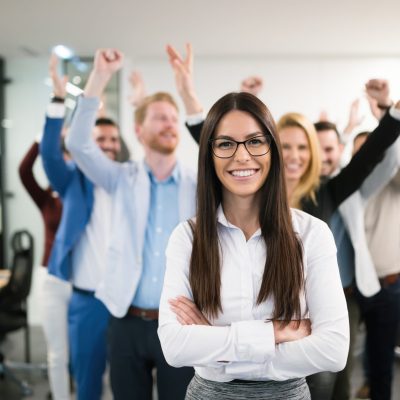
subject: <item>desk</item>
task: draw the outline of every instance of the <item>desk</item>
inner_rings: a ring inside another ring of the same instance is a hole
[[[8,269],[0,269],[0,288],[4,287],[8,283],[11,273],[12,272]]]

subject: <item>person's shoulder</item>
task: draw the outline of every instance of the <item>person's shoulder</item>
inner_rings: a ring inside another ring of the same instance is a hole
[[[167,248],[167,253],[178,251],[179,252],[186,251],[192,247],[193,233],[192,227],[194,227],[195,219],[193,219],[184,221],[178,224],[173,231],[170,236]]]
[[[183,238],[188,239],[191,241],[193,237],[193,230],[195,226],[196,220],[195,216],[194,218],[180,222],[173,231],[171,237],[172,235]]]
[[[296,209],[291,209],[292,221],[294,230],[301,240],[304,248],[310,250],[312,249],[317,250],[323,248],[332,248],[333,251],[336,251],[334,239],[331,230],[325,222],[303,211]]]

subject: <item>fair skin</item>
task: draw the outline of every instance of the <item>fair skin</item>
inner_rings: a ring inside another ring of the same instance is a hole
[[[135,125],[136,133],[139,140],[143,145],[145,152],[145,159],[150,168],[158,180],[163,180],[170,176],[176,163],[176,155],[175,151],[179,140],[178,117],[178,113],[175,107],[168,102],[164,101],[150,103],[147,109],[145,118],[143,122]]]
[[[338,136],[334,130],[325,130],[321,131],[318,131],[318,140],[320,145],[321,153],[322,164],[321,173],[322,176],[330,176],[339,166],[340,161],[343,150],[343,146],[340,142]]]
[[[310,163],[311,153],[306,133],[299,127],[287,127],[279,130],[279,136],[281,143],[282,152],[284,167],[286,188],[289,199],[294,190],[299,183],[301,178],[306,172]]]
[[[267,179],[270,168],[271,158],[270,153],[256,157],[250,155],[244,145],[239,145],[234,155],[230,158],[223,159],[213,156],[215,171],[222,185],[223,198],[222,204],[227,220],[242,230],[247,240],[260,228],[258,213],[258,201],[259,191]],[[229,138],[241,142],[260,134],[261,127],[251,115],[245,112],[235,110],[226,114],[218,124],[215,134],[215,138]],[[171,309],[176,315],[179,322],[183,325],[211,325],[192,301],[182,296],[169,301]],[[277,320],[273,322],[275,338],[276,343],[298,340],[311,334],[311,325],[309,320],[301,320],[297,327],[297,321],[293,321],[283,328]]]
[[[213,157],[216,174],[222,185],[222,195],[223,199],[222,203],[225,215],[230,222],[242,230],[247,240],[259,229],[258,202],[259,190],[262,186],[267,178],[270,167],[270,153],[260,156],[251,156],[244,145],[239,145],[234,155],[230,158],[219,158],[214,155]],[[238,141],[244,141],[257,136],[262,135],[262,129],[250,114],[237,110],[233,110],[228,113],[222,118],[217,127],[214,138],[216,139],[220,138],[231,139]]]
[[[145,153],[145,160],[155,177],[159,180],[164,180],[170,175],[176,163],[176,159],[174,143],[177,144],[179,137],[177,130],[175,130],[177,117],[176,109],[167,102],[159,102],[160,104],[155,103],[150,105],[143,123],[135,125],[137,135],[144,147]],[[123,54],[119,51],[115,49],[101,49],[96,52],[94,62],[93,69],[90,75],[84,91],[85,97],[100,97],[113,74],[121,68],[123,63]],[[168,147],[172,150],[168,152],[152,146],[154,141],[164,148]]]
[[[118,154],[121,150],[121,148],[118,129],[114,126],[110,125],[99,125],[94,127],[92,134],[94,140],[101,149],[106,155],[109,159],[115,160]]]
[[[378,105],[382,106],[387,107],[393,104],[392,100],[390,98],[390,90],[388,81],[383,79],[371,79],[366,83],[365,88],[367,98],[369,102],[371,111],[374,116],[379,120],[381,119],[384,114],[384,110],[378,107]]]
[[[246,78],[241,82],[240,91],[250,93],[258,97],[263,88],[263,80],[260,76],[254,75]]]
[[[130,97],[130,101],[133,106],[134,107],[138,107],[142,101],[146,96],[146,91],[144,81],[142,75],[137,71],[132,71],[132,72],[129,78],[129,81],[133,90],[133,94]]]
[[[188,42],[186,45],[186,55],[181,55],[172,45],[167,45],[166,49],[169,61],[175,76],[175,81],[178,92],[184,104],[187,115],[191,115],[201,113],[203,109],[197,97],[193,81],[193,54],[192,45]]]
[[[357,128],[362,122],[365,116],[361,116],[359,111],[360,99],[356,99],[351,103],[348,122],[346,126],[343,131],[343,134],[347,135],[349,134]]]

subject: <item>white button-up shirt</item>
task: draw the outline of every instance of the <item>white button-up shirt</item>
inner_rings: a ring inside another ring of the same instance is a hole
[[[168,363],[174,366],[194,366],[197,373],[203,378],[216,381],[229,381],[235,379],[260,380],[285,380],[308,375],[322,371],[336,371],[342,369],[346,363],[349,341],[348,313],[338,270],[335,244],[331,232],[325,223],[299,210],[292,210],[293,225],[302,242],[304,250],[305,289],[301,297],[301,310],[304,318],[311,318],[312,334],[304,339],[276,345],[272,322],[266,322],[272,315],[274,305],[273,298],[258,305],[257,299],[263,275],[267,250],[259,229],[247,242],[242,231],[227,221],[221,206],[218,211],[218,230],[221,252],[221,299],[223,311],[211,322],[212,326],[180,325],[167,300],[181,296],[193,299],[189,281],[189,269],[192,246],[192,233],[188,223],[181,223],[172,234],[166,251],[167,263],[163,291],[160,304],[159,335],[164,354]]]

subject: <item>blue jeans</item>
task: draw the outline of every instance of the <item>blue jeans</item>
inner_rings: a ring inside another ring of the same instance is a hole
[[[361,313],[366,325],[366,351],[368,355],[368,366],[371,396],[371,400],[390,400],[394,360],[394,351],[400,317],[400,278],[395,283],[382,288],[377,294],[371,297],[365,297],[358,293],[358,299],[360,303]]]

